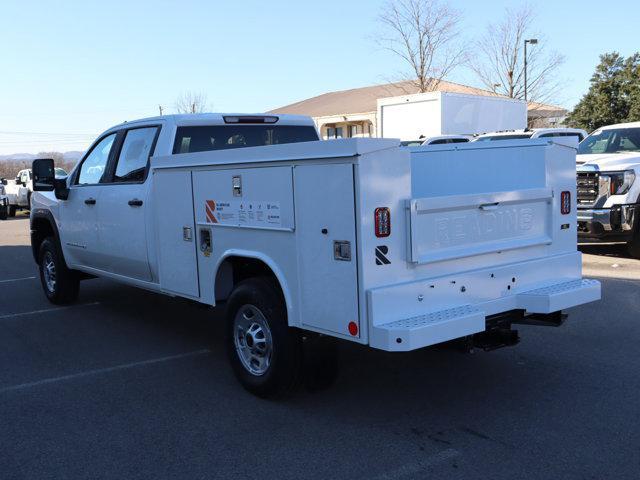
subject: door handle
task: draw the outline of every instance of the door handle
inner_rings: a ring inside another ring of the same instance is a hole
[[[497,201],[496,203],[484,204],[479,206],[479,209],[484,211],[488,211],[497,210],[499,205],[499,204]]]
[[[85,198],[84,203],[87,205],[95,205],[96,203],[96,199],[91,197],[86,199]]]
[[[128,205],[134,207],[139,207],[143,205],[143,201],[138,199],[133,199],[128,201]]]

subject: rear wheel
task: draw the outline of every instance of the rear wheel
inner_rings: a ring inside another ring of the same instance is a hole
[[[77,298],[79,290],[79,278],[77,272],[68,269],[56,243],[53,238],[49,237],[42,242],[39,252],[39,265],[40,277],[43,289],[49,301],[55,304],[66,304],[73,303]]]
[[[258,396],[265,398],[280,396],[293,388],[299,379],[302,361],[302,345],[299,333],[288,326],[285,303],[281,291],[275,282],[268,278],[253,278],[242,282],[235,287],[228,301],[227,312],[226,346],[230,362],[236,376],[245,389]]]
[[[8,207],[5,205],[0,205],[0,220],[6,220],[8,216]]]
[[[8,213],[9,217],[15,217],[17,208],[15,205],[12,205],[7,208],[9,208]]]

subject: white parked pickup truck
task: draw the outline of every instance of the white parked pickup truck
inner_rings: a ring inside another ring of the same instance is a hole
[[[563,309],[600,299],[600,283],[581,278],[581,256],[576,247],[575,149],[547,141],[504,142],[500,145],[470,143],[405,149],[394,139],[352,139],[321,142],[310,118],[281,115],[203,115],[160,117],[121,124],[101,135],[66,180],[55,179],[52,160],[34,160],[34,192],[31,216],[32,245],[45,294],[54,304],[74,301],[81,277],[101,276],[171,296],[182,297],[213,306],[226,302],[227,343],[231,365],[243,386],[259,396],[273,396],[290,388],[298,378],[307,340],[321,334],[389,351],[408,351],[459,338],[486,349],[518,343],[512,323],[560,324]]]
[[[630,255],[640,259],[640,183],[637,179],[640,175],[640,122],[607,126],[596,130],[579,145],[577,160],[578,227],[579,241],[587,243],[598,242],[608,242],[624,243]]]
[[[508,130],[482,134],[476,137],[473,141],[477,142],[498,141],[521,139],[555,138],[570,137],[576,139],[579,143],[587,136],[587,132],[581,129],[558,127],[553,128],[541,128],[514,130]]]

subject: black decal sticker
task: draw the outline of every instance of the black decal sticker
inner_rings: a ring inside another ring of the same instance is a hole
[[[391,263],[389,259],[387,258],[388,250],[389,250],[387,246],[385,245],[381,245],[383,246],[377,246],[375,250],[376,260],[376,265],[387,265]]]

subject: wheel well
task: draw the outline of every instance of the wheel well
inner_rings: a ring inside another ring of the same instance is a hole
[[[227,299],[234,287],[239,283],[247,279],[257,277],[267,277],[272,278],[279,286],[280,284],[276,276],[270,267],[266,263],[261,260],[253,258],[236,256],[229,256],[219,266],[215,280],[215,295],[216,301]]]
[[[40,246],[45,239],[49,237],[56,238],[56,233],[52,225],[48,219],[44,218],[35,218],[32,223],[31,228],[31,241],[34,260],[38,261],[38,255]]]

